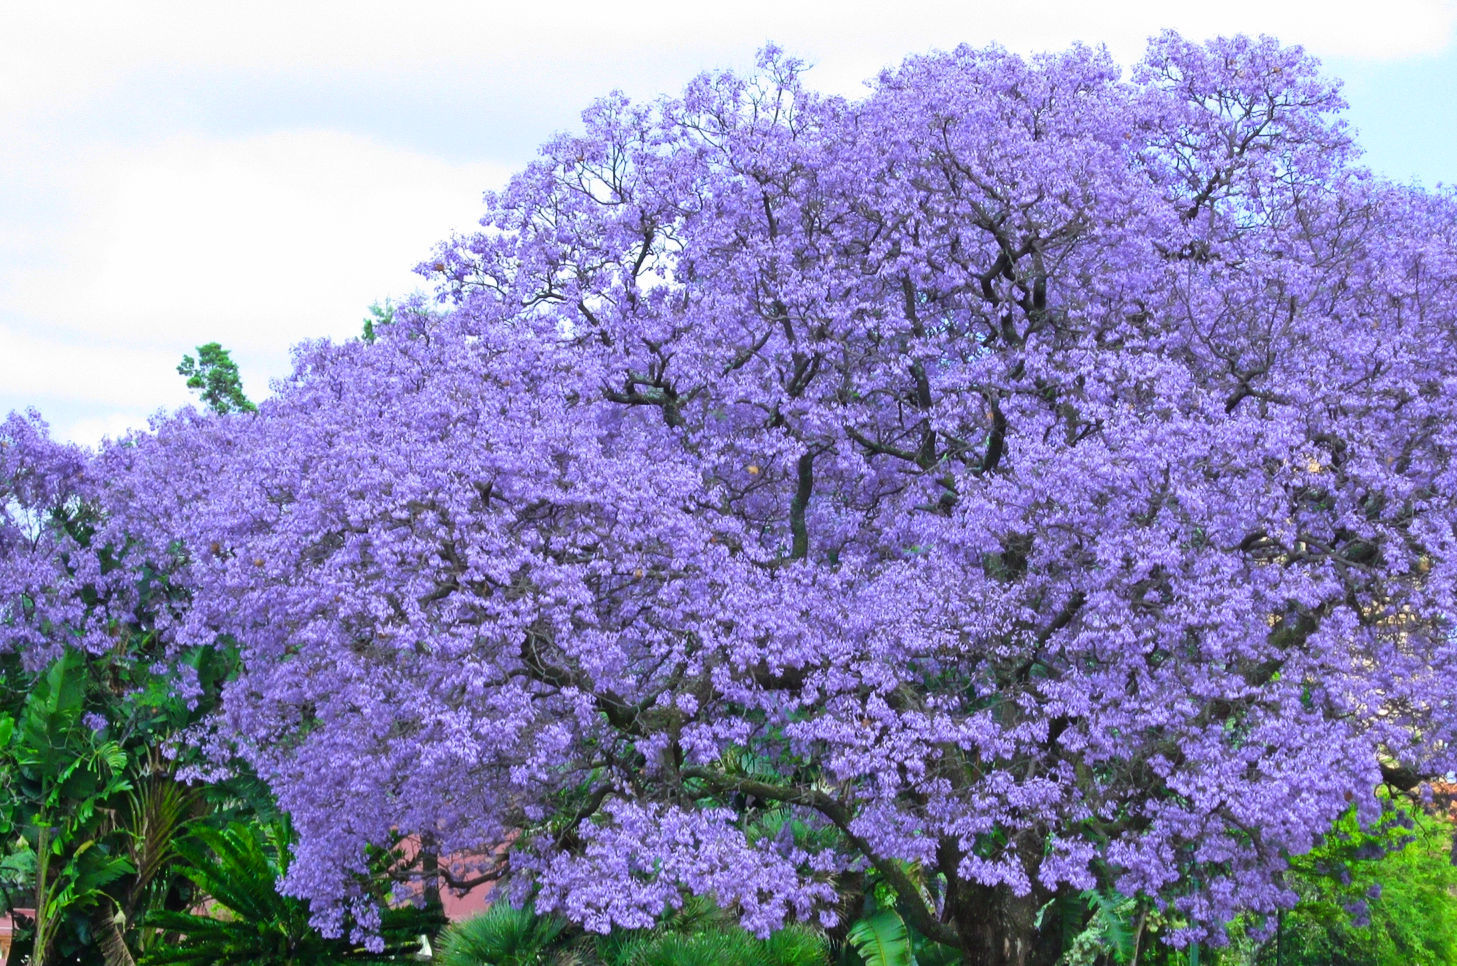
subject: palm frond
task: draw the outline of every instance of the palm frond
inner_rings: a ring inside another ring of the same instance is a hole
[[[446,929],[440,937],[434,961],[442,966],[523,966],[545,962],[547,954],[562,937],[568,926],[565,920],[553,915],[538,915],[530,905],[519,908],[498,901],[481,914],[454,924]]]
[[[913,966],[914,962],[911,940],[905,923],[901,916],[892,909],[882,908],[856,922],[849,931],[847,939],[868,966]]]

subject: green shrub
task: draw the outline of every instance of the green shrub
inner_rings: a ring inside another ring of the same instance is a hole
[[[276,892],[276,881],[286,867],[288,832],[281,823],[262,828],[252,824],[234,823],[222,829],[199,827],[177,849],[185,863],[183,873],[209,901],[208,913],[159,911],[150,915],[145,923],[164,935],[142,958],[143,966],[329,966],[336,963],[360,966],[409,962],[421,946],[419,936],[435,932],[442,921],[438,913],[410,908],[384,910],[382,921],[383,953],[371,953],[359,944],[324,937],[309,925],[308,903]]]
[[[572,954],[565,947],[571,936],[568,922],[554,915],[539,915],[529,906],[518,908],[499,901],[480,914],[453,924],[442,932],[433,962],[445,966],[561,966],[573,961]]]

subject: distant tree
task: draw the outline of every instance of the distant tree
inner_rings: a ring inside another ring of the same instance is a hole
[[[177,368],[178,373],[186,377],[188,388],[198,391],[202,401],[219,414],[256,411],[256,406],[244,394],[238,368],[228,352],[217,341],[198,346],[198,356],[185,355]]]
[[[1298,906],[1281,917],[1277,933],[1262,944],[1257,961],[1262,966],[1325,966],[1369,963],[1385,966],[1443,966],[1457,962],[1457,871],[1448,855],[1453,841],[1452,823],[1446,816],[1429,814],[1398,799],[1390,802],[1383,821],[1361,829],[1353,815],[1344,815],[1331,836],[1319,848],[1292,861],[1292,884],[1301,897]]]
[[[378,329],[394,322],[395,307],[390,300],[386,299],[383,303],[377,302],[371,304],[368,309],[369,313],[363,321],[362,339],[368,343],[373,343],[379,335]]]

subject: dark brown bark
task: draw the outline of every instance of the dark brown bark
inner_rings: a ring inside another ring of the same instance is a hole
[[[959,937],[964,966],[1054,966],[1060,953],[1055,937],[1042,934],[1035,924],[1038,912],[1051,896],[1036,888],[1024,896],[1016,896],[1007,887],[995,888],[963,883],[957,891],[955,906],[951,911],[952,924]]]

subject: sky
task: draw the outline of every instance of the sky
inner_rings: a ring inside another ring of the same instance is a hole
[[[1344,81],[1349,120],[1373,170],[1387,178],[1432,186],[1457,182],[1457,0],[1222,0],[1217,4],[1067,0],[873,0],[591,3],[452,2],[380,3],[252,0],[248,3],[67,0],[59,4],[0,3],[0,248],[0,413],[35,407],[57,437],[87,444],[145,425],[150,414],[190,402],[176,364],[203,342],[218,341],[230,350],[255,401],[289,371],[289,348],[304,339],[355,337],[371,303],[408,294],[421,283],[412,270],[438,242],[476,226],[483,192],[502,185],[554,132],[576,128],[582,108],[614,88],[641,100],[676,91],[703,69],[750,68],[756,50],[770,40],[812,63],[811,86],[854,96],[876,72],[916,52],[995,42],[1024,54],[1081,42],[1106,45],[1124,65],[1138,59],[1148,36],[1170,27],[1195,40],[1228,33],[1267,33],[1304,46]]]

